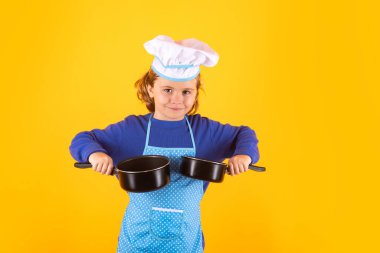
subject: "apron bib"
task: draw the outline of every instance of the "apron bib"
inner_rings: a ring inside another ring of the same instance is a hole
[[[193,148],[168,148],[149,146],[149,142],[152,114],[149,119],[145,146],[143,155],[161,155],[170,158],[170,183],[161,189],[149,192],[141,193],[136,193],[128,192],[130,201],[123,218],[118,243],[118,253],[135,252],[148,252],[157,253],[161,252],[180,253],[196,253],[203,252],[202,241],[202,233],[200,219],[200,202],[203,196],[203,181],[186,177],[180,173],[180,167],[182,156],[195,156],[196,152],[195,144],[192,130],[186,115],[186,121],[190,132]]]

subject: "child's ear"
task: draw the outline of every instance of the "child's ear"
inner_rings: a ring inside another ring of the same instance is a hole
[[[153,95],[153,87],[150,85],[148,85],[147,88],[148,93],[150,98],[151,98],[155,97]]]

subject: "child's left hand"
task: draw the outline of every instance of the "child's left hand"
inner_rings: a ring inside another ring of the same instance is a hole
[[[249,166],[251,162],[251,160],[250,156],[246,155],[235,155],[229,159],[228,165],[229,169],[228,174],[232,175],[233,176],[247,171]]]

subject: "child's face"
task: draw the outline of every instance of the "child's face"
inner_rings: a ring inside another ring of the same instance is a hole
[[[154,83],[154,87],[148,86],[149,97],[154,98],[155,107],[154,118],[162,120],[175,121],[182,120],[186,114],[190,111],[194,104],[196,99],[197,92],[196,83],[196,79],[188,81],[182,82],[178,82],[170,81],[164,78],[158,77]]]

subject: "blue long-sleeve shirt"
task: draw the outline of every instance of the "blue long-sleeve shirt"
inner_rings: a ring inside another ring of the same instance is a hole
[[[142,155],[144,149],[148,122],[151,114],[144,115],[132,115],[127,117],[122,121],[110,125],[103,129],[95,129],[78,133],[74,138],[70,146],[70,152],[73,158],[79,162],[87,162],[90,155],[95,152],[103,152],[109,155],[113,160],[114,166],[122,161],[133,157]],[[258,141],[255,132],[247,126],[232,126],[229,124],[223,124],[197,114],[188,116],[189,121],[194,135],[196,150],[196,157],[208,160],[220,162],[235,155],[242,154],[247,155],[251,157],[251,163],[256,163],[259,159],[259,153],[257,145]],[[192,143],[187,123],[185,119],[178,121],[165,121],[151,118],[151,131],[149,145],[161,147],[192,147]],[[206,190],[208,183],[205,181],[204,190]]]

